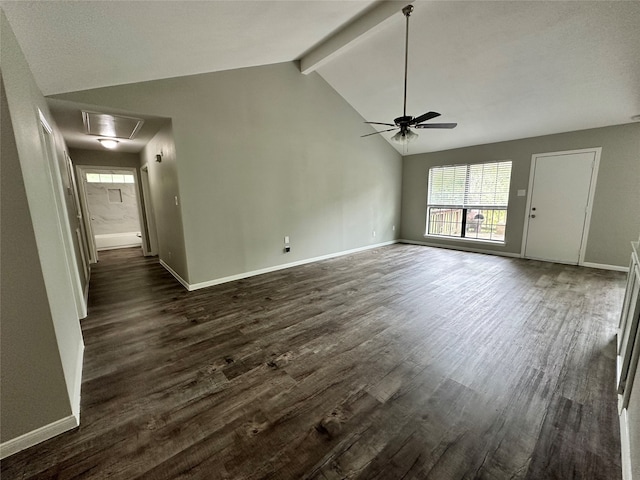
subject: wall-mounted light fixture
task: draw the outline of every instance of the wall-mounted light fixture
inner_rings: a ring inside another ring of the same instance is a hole
[[[102,139],[98,139],[102,146],[108,149],[115,149],[117,146],[119,142],[117,140],[111,139],[106,139],[100,138]]]

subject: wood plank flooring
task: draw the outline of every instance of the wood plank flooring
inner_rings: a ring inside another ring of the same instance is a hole
[[[615,391],[615,334],[626,275],[621,273],[408,245],[391,246],[276,272],[192,292],[185,291],[154,259],[145,259],[135,249],[104,252],[91,277],[89,316],[81,322],[86,345],[80,427],[0,462],[2,479],[56,478],[63,479],[432,479],[436,480],[489,479],[621,479],[620,450]]]

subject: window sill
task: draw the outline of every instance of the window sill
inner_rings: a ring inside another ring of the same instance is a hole
[[[481,239],[458,237],[439,235],[422,235],[426,239],[452,241],[463,243],[466,243],[482,245],[503,246],[507,245],[507,241],[493,241]]]

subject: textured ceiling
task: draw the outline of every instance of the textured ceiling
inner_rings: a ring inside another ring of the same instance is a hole
[[[410,154],[631,122],[630,116],[640,114],[640,1],[416,1],[410,25],[408,114],[416,116],[432,109],[443,114],[436,121],[459,123],[455,130],[422,130],[406,152]],[[374,5],[372,1],[126,1],[31,1],[1,2],[43,93],[51,94],[112,85],[296,60]],[[404,18],[399,11],[406,2],[396,2],[399,13],[318,68],[318,72],[367,120],[389,122],[402,113]],[[362,134],[370,132],[370,127],[362,125]]]
[[[631,116],[640,114],[640,2],[484,1],[416,2],[414,12],[410,19],[409,73],[407,114],[414,116],[433,110],[443,114],[432,122],[459,122],[455,130],[418,130],[420,137],[410,145],[408,153],[417,153],[632,122]],[[388,122],[402,114],[404,19],[400,14],[387,27],[319,69],[320,74],[368,121]]]
[[[199,1],[114,1],[21,0],[0,2],[23,50],[41,90],[46,95],[114,85],[291,61],[297,58],[373,4],[373,0],[351,1],[271,1],[267,0]]]

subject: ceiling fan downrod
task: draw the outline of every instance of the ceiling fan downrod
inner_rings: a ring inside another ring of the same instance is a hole
[[[413,5],[409,4],[402,9],[402,12],[406,18],[405,46],[405,55],[404,78],[404,93],[403,116],[405,117],[407,116],[406,112],[407,96],[407,88],[408,66],[408,52],[409,30],[409,18],[414,9]]]
[[[410,4],[402,8],[402,12],[406,19],[405,44],[404,86],[403,111],[403,115],[394,119],[393,123],[364,121],[366,124],[386,126],[390,128],[363,135],[361,137],[366,137],[396,130],[399,131],[391,137],[391,141],[404,144],[418,137],[416,133],[412,131],[412,128],[421,129],[429,128],[444,129],[456,128],[457,123],[421,123],[440,116],[440,113],[431,111],[415,117],[407,115],[407,96],[408,62],[409,22],[409,18],[414,9],[413,5]]]

